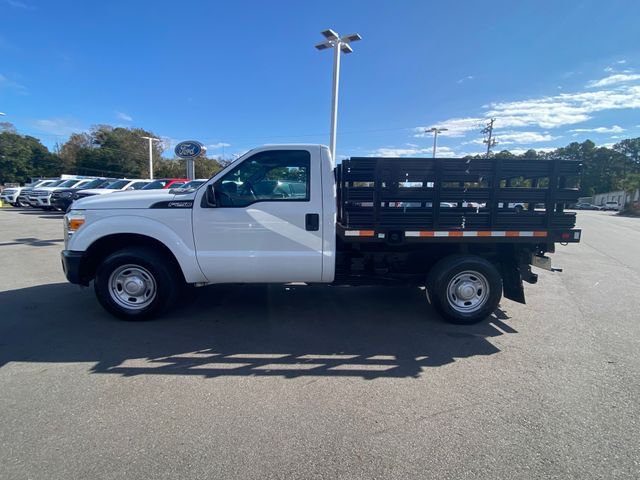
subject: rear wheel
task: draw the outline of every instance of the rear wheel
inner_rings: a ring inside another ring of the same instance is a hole
[[[150,319],[160,314],[174,302],[178,291],[183,284],[180,272],[176,271],[171,261],[164,256],[152,250],[139,247],[133,247],[118,251],[110,255],[102,262],[98,268],[94,282],[94,290],[99,301],[104,308],[111,313],[125,320],[143,320]]]
[[[472,324],[487,318],[497,307],[502,296],[502,278],[497,269],[488,261],[480,257],[469,255],[454,255],[443,259],[434,266],[428,276],[427,283],[431,301],[433,305],[446,321],[458,324]]]

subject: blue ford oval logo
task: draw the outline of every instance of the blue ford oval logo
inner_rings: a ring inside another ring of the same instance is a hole
[[[202,153],[204,149],[203,145],[199,142],[195,141],[184,141],[177,144],[174,151],[177,156],[181,158],[196,158]]]

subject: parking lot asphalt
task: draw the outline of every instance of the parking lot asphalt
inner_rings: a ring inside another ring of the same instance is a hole
[[[606,212],[578,212],[578,226],[584,229],[582,243],[559,247],[552,260],[564,273],[541,272],[538,285],[526,285],[527,306],[504,300],[493,318],[474,326],[451,326],[440,321],[418,288],[336,288],[316,286],[215,286],[198,289],[194,299],[184,299],[180,308],[154,322],[128,323],[113,319],[100,308],[91,291],[66,283],[58,260],[63,241],[61,215],[32,210],[2,208],[0,218],[0,479],[174,478],[301,479],[534,478],[640,478],[640,219],[625,218]]]

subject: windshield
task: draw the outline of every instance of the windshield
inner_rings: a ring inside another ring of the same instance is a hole
[[[55,180],[48,184],[43,184],[39,186],[41,187],[51,187],[60,186],[66,180]]]
[[[150,183],[149,183],[142,188],[142,190],[146,190],[161,189],[165,188],[165,186],[171,181],[169,180],[156,180]]]
[[[80,186],[85,189],[97,188],[107,181],[103,180],[105,179],[95,179],[88,182],[88,183],[76,185],[80,188]]]
[[[204,183],[205,183],[206,180],[193,180],[179,187],[181,189],[193,189],[197,188]]]
[[[106,188],[113,189],[120,189],[124,187],[132,181],[129,180],[118,180],[114,182],[109,184]]]
[[[45,181],[42,181],[37,183],[33,185],[33,188],[36,188],[50,186],[56,182],[53,180],[49,180]]]
[[[56,186],[63,187],[71,187],[79,183],[79,180],[77,179],[68,179],[70,180],[66,180]]]

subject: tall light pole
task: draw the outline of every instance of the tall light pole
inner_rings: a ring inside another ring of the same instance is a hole
[[[361,40],[360,34],[351,34],[341,37],[334,31],[329,29],[321,32],[326,39],[325,41],[316,45],[315,49],[322,50],[333,48],[334,50],[333,77],[332,96],[331,121],[330,140],[330,150],[332,157],[335,161],[336,147],[337,117],[338,103],[339,78],[340,62],[340,52],[347,54],[354,52],[349,43]]]
[[[153,173],[153,141],[157,141],[160,142],[161,140],[153,137],[143,136],[140,138],[147,139],[149,143],[149,179],[153,179],[154,178]]]
[[[431,129],[425,130],[425,133],[432,132],[434,136],[433,143],[433,152],[432,157],[434,158],[436,157],[437,141],[437,135],[441,133],[449,130],[446,128],[442,128],[432,127]]]

